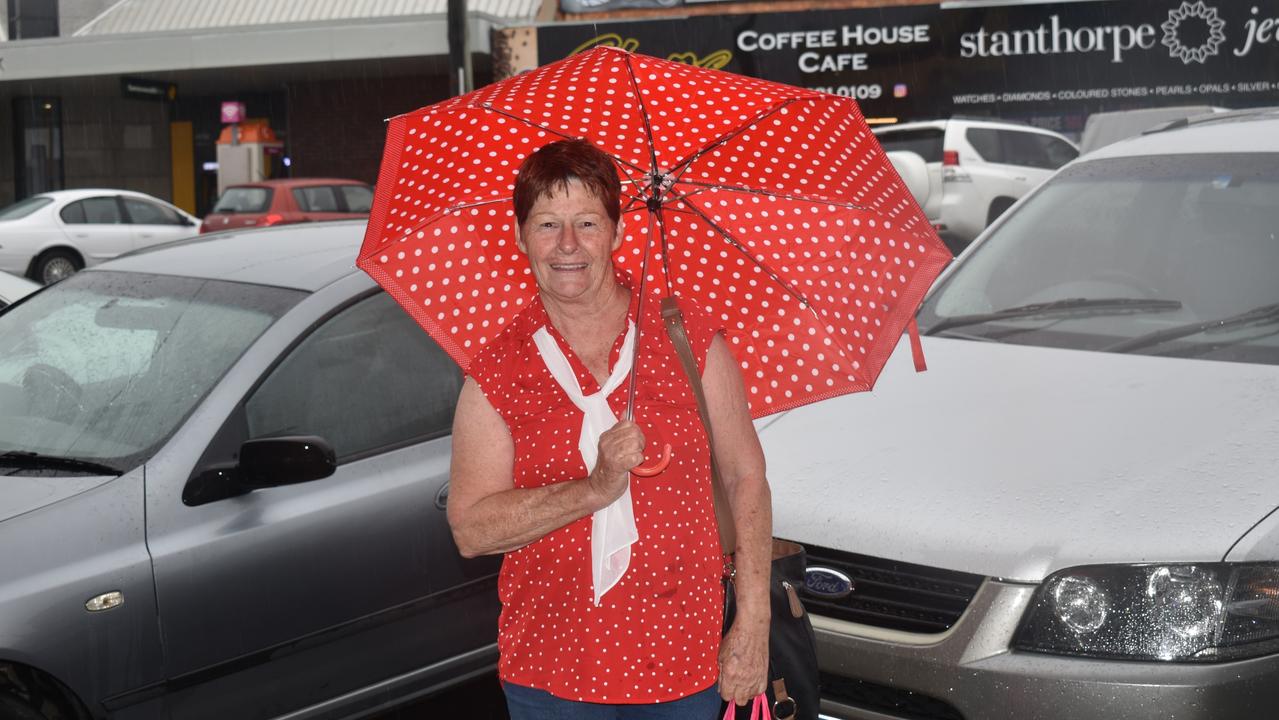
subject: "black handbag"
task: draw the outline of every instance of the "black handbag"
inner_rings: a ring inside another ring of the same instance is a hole
[[[769,590],[771,615],[769,633],[768,704],[773,720],[818,720],[820,697],[815,637],[808,614],[798,596],[798,589],[804,581],[806,558],[804,548],[797,543],[773,538]],[[682,315],[673,297],[662,299],[662,316],[669,335],[683,366],[697,401],[700,416],[710,440],[710,423],[701,381],[683,323]],[[712,486],[715,511],[720,530],[721,546],[727,558],[735,548],[735,528],[712,448],[711,457]],[[735,598],[731,562],[726,562],[724,632],[730,628],[735,612]],[[742,720],[750,719],[751,709],[748,705],[736,708],[736,717]],[[724,717],[726,704],[718,717]]]

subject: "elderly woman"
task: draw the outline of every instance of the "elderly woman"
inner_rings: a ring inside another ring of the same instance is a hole
[[[766,688],[769,614],[767,588],[772,513],[762,451],[753,427],[737,363],[713,320],[684,306],[688,334],[703,378],[718,462],[737,529],[736,568],[737,615],[723,638],[723,565],[712,501],[708,442],[687,380],[653,302],[640,303],[632,280],[611,261],[622,242],[619,175],[607,155],[584,140],[550,143],[526,158],[515,185],[516,243],[529,262],[540,292],[471,362],[455,416],[448,516],[457,545],[466,557],[505,552],[500,579],[499,673],[513,720],[588,718],[713,718],[722,698],[743,705]],[[664,471],[651,477],[631,477],[646,451],[670,443],[675,457]],[[635,422],[624,420],[633,343],[638,347]]]

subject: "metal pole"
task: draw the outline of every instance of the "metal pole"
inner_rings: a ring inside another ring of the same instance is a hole
[[[468,34],[466,0],[447,0],[447,31],[450,73],[450,88],[453,95],[464,94],[470,90]]]

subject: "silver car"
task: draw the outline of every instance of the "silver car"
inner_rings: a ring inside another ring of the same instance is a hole
[[[85,718],[343,718],[391,707],[494,667],[497,559],[462,560],[452,541],[445,517],[452,414],[461,379],[458,367],[353,262],[364,226],[356,221],[205,236],[138,253],[85,270],[0,313],[0,613],[0,717],[27,720]]]
[[[817,633],[825,714],[844,720],[1053,720],[1111,718],[1134,720],[1249,720],[1279,715],[1279,242],[1279,110],[1209,115],[1107,146],[1068,165],[1006,213],[941,277],[917,315],[929,371],[915,373],[906,340],[888,362],[873,392],[833,399],[760,421],[774,496],[776,534],[807,544],[806,600]]]

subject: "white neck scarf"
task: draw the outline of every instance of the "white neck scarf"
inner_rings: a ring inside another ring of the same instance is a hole
[[[575,406],[584,411],[578,446],[588,474],[597,464],[598,444],[600,435],[618,422],[606,399],[627,376],[632,366],[636,324],[628,319],[628,328],[617,364],[599,392],[588,396],[584,395],[569,361],[545,326],[534,332],[533,339],[547,368]],[[628,484],[621,496],[592,515],[591,558],[594,603],[598,606],[603,595],[619,582],[629,566],[630,546],[638,540],[628,479]]]

